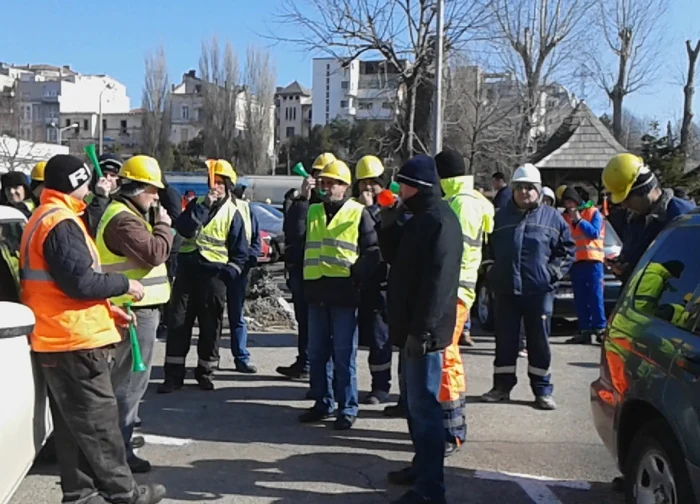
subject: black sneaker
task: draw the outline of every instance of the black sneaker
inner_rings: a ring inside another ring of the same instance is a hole
[[[276,372],[281,375],[287,378],[295,380],[309,380],[309,370],[296,365],[288,366],[281,366],[276,368]]]
[[[334,425],[334,429],[338,431],[342,431],[351,429],[355,422],[356,418],[355,416],[346,415],[342,415],[335,420]]]
[[[401,486],[411,486],[416,482],[417,476],[413,467],[409,466],[397,471],[390,471],[387,475],[388,482],[394,485]]]
[[[404,407],[399,404],[394,405],[385,407],[383,411],[383,415],[390,418],[407,418],[407,413]]]
[[[374,390],[370,392],[363,398],[362,403],[370,405],[376,405],[386,403],[389,401],[390,397],[389,393],[382,390]]]
[[[316,408],[312,407],[298,417],[301,423],[312,423],[319,422],[326,419],[333,417],[334,413],[332,412],[329,413]]]
[[[213,391],[215,388],[211,375],[204,375],[196,377],[200,389],[204,391]]]
[[[131,440],[131,445],[133,449],[137,449],[142,448],[146,444],[143,436],[133,436]]]
[[[170,378],[166,378],[164,382],[158,386],[157,391],[158,394],[167,394],[172,392],[176,390],[180,390],[183,386],[183,381]]]
[[[475,343],[472,338],[470,332],[464,331],[460,337],[458,345],[461,346],[474,347]]]
[[[507,401],[510,399],[510,391],[499,389],[495,387],[486,393],[481,396],[482,402],[493,403]]]
[[[565,341],[565,343],[570,344],[581,344],[586,345],[591,344],[591,340],[592,334],[588,331],[583,331],[582,333],[575,336]]]
[[[535,399],[535,405],[537,409],[544,410],[555,410],[557,407],[556,403],[551,395],[547,395],[543,396],[537,396]]]
[[[139,485],[136,490],[136,494],[130,504],[156,504],[164,499],[166,495],[166,488],[162,485],[156,484]]]
[[[392,504],[444,504],[446,501],[439,502],[435,500],[429,499],[422,496],[415,491],[411,490],[399,498],[398,500],[392,501]]]
[[[249,362],[235,362],[235,371],[246,374],[255,374],[258,372],[257,367]]]
[[[132,473],[147,473],[151,471],[151,464],[147,460],[140,458],[135,455],[133,455],[126,460],[130,468]]]
[[[605,333],[605,329],[599,329],[594,331],[595,339],[598,344],[602,344]]]

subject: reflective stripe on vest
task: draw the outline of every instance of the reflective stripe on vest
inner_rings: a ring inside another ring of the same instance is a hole
[[[242,218],[245,232],[246,239],[249,246],[251,246],[252,232],[252,223],[250,206],[248,202],[240,199],[235,201],[235,203],[239,211]]]
[[[570,216],[566,213],[564,217],[568,224],[571,230],[572,236],[575,242],[575,261],[580,261],[584,260],[591,261],[604,261],[605,257],[604,245],[605,231],[605,225],[604,221],[598,239],[589,239],[579,227],[574,225]],[[581,219],[591,222],[597,211],[595,208],[588,208],[581,211]]]
[[[129,258],[115,254],[107,247],[104,237],[104,233],[110,221],[120,213],[127,212],[139,218],[150,232],[152,232],[152,226],[126,205],[117,201],[112,201],[106,209],[98,225],[96,236],[96,244],[102,266],[105,272],[124,274],[127,278],[139,281],[144,287],[145,295],[141,301],[132,303],[136,306],[151,306],[164,304],[170,299],[170,285],[167,274],[167,267],[164,263],[154,268],[145,267]],[[132,301],[132,297],[127,294],[109,299],[114,304],[120,306]]]
[[[353,200],[348,200],[333,217],[328,225],[323,203],[314,204],[309,207],[307,222],[307,233],[304,257],[304,266],[303,275],[305,280],[314,280],[324,277],[338,277],[345,278],[350,277],[350,268],[359,258],[358,244],[359,240],[359,227],[364,206]]]
[[[228,261],[227,237],[238,208],[233,202],[227,200],[218,210],[206,225],[200,228],[195,237],[185,239],[180,249],[180,253],[189,253],[197,250],[207,261],[226,264]],[[200,196],[197,200],[197,204],[202,204],[205,198]]]
[[[484,213],[484,205],[482,201],[471,192],[461,192],[445,198],[451,208],[458,217],[462,231],[463,249],[460,271],[458,297],[469,309],[473,304],[476,297],[475,293],[479,267],[481,263],[484,232],[483,227],[485,222]]]

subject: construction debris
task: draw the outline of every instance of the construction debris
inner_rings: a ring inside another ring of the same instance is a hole
[[[260,267],[251,270],[246,294],[246,301],[244,305],[244,316],[250,330],[257,331],[286,330],[293,330],[296,326],[293,310],[284,298],[282,292],[266,268]]]

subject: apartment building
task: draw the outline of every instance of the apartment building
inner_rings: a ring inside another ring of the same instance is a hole
[[[353,60],[346,62],[332,58],[314,58],[313,63],[312,92],[312,125],[325,125],[336,119],[342,119],[350,121],[361,120],[391,121],[395,119],[399,111],[399,106],[405,95],[399,70],[387,61],[381,60]]]
[[[288,142],[292,138],[296,136],[307,137],[311,128],[312,116],[312,103],[311,92],[302,86],[296,81],[285,87],[278,87],[275,96],[275,139],[283,144]]]
[[[127,112],[111,112],[102,114],[103,144],[105,151],[112,151],[124,154],[134,154],[140,152],[142,137],[143,109],[135,109]],[[61,137],[62,144],[69,146],[71,152],[82,152],[85,146],[99,141],[100,124],[98,114],[91,112],[73,112],[63,112],[60,119]]]

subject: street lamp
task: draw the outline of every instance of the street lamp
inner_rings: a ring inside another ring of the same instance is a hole
[[[73,123],[65,127],[61,128],[58,127],[55,122],[53,122],[49,125],[53,128],[57,130],[57,143],[58,145],[62,145],[62,133],[70,129],[76,128],[80,127],[78,123]]]
[[[101,156],[103,152],[103,146],[104,134],[103,123],[102,102],[102,98],[104,91],[114,89],[115,85],[112,83],[105,83],[105,86],[102,90],[99,95],[99,111],[98,116],[99,126],[99,131],[98,152]]]
[[[444,46],[444,0],[437,0],[436,13],[436,28],[435,51],[435,93],[434,112],[433,117],[434,121],[433,128],[433,155],[437,155],[442,149],[442,143],[443,127],[442,120],[443,116],[442,105],[442,89]]]

